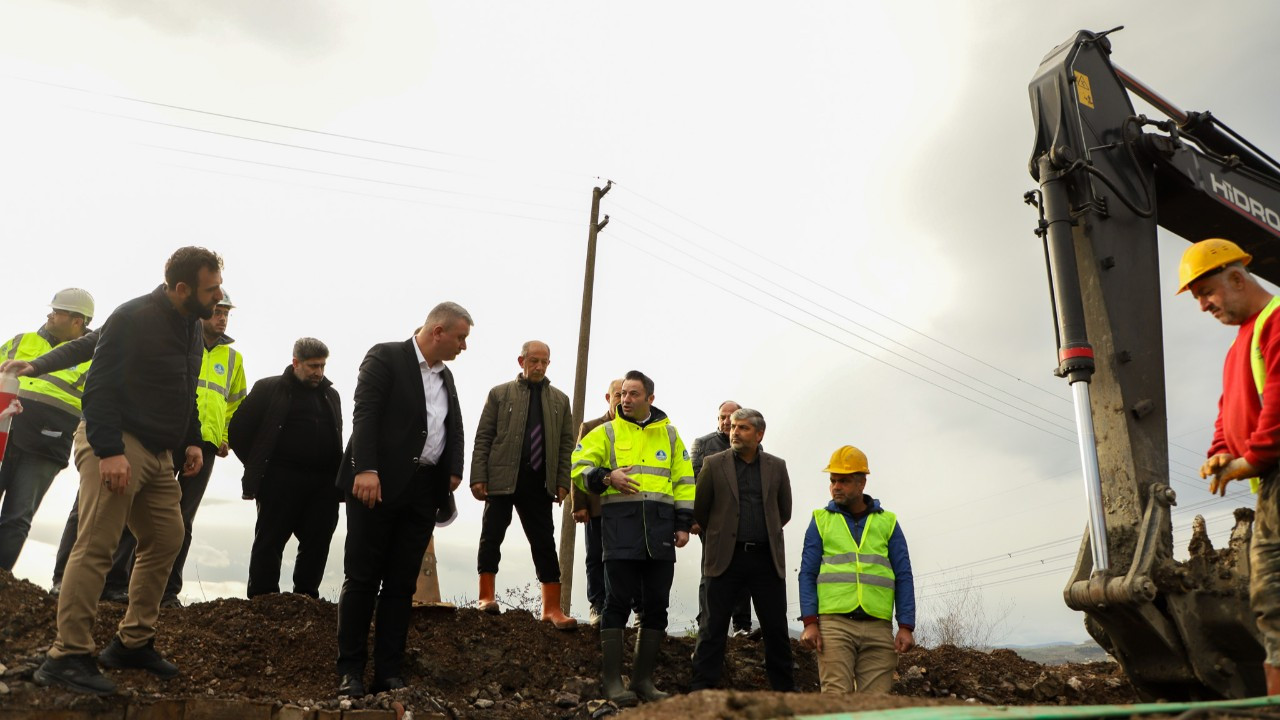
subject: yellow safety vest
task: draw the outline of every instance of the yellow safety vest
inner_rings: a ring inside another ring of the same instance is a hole
[[[202,439],[216,447],[227,441],[229,423],[240,403],[247,394],[242,358],[238,352],[225,343],[210,349],[205,347],[199,378],[197,382],[197,407]]]
[[[48,405],[77,417],[82,416],[82,399],[85,380],[91,361],[87,361],[70,368],[33,377],[21,377],[18,395],[23,399]],[[0,347],[0,355],[6,360],[17,360],[30,361],[43,355],[54,347],[39,333],[31,332],[17,335]]]
[[[868,513],[860,542],[855,542],[844,514],[823,509],[814,510],[813,517],[823,545],[823,555],[817,579],[819,614],[846,614],[860,608],[873,617],[891,621],[894,605],[895,575],[889,558],[888,543],[896,524],[896,515],[887,511]]]
[[[599,467],[610,470],[631,466],[630,477],[639,483],[639,492],[632,494],[624,494],[611,487],[600,495],[602,506],[616,502],[654,501],[673,505],[678,509],[693,510],[695,487],[694,475],[689,455],[676,429],[665,417],[642,427],[624,418],[616,417],[611,421],[601,425],[581,439],[572,456],[572,478],[578,488],[588,492],[585,481],[587,471]]]
[[[1251,369],[1259,399],[1262,399],[1266,376],[1266,367],[1260,342],[1261,334],[1264,324],[1277,307],[1280,307],[1280,296],[1272,298],[1259,314],[1254,326],[1251,340],[1250,353],[1250,359]],[[1260,487],[1260,477],[1249,478],[1251,491],[1257,493]]]

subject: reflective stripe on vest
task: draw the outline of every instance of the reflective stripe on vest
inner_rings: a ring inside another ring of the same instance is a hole
[[[1250,349],[1250,364],[1255,386],[1261,402],[1266,378],[1266,367],[1260,342],[1262,330],[1267,320],[1280,304],[1280,295],[1272,298],[1259,314],[1255,322],[1252,334]],[[1252,493],[1257,493],[1260,486],[1260,478],[1248,478]]]
[[[204,349],[200,374],[196,384],[196,399],[202,439],[216,447],[227,441],[227,427],[235,408],[245,395],[245,380],[239,353],[226,344],[220,344],[211,349]]]
[[[822,541],[823,555],[817,579],[819,614],[846,614],[860,608],[872,617],[891,621],[894,604],[895,575],[888,557],[888,543],[896,524],[896,515],[887,511],[869,513],[863,529],[861,543],[855,542],[845,516],[841,513],[820,509],[813,512],[816,526]]]
[[[76,366],[35,377],[21,377],[18,395],[22,399],[44,404],[77,417],[82,416],[82,399],[87,372],[92,361],[87,361]],[[6,360],[20,360],[29,361],[37,358],[51,350],[53,346],[37,332],[18,334],[1,348],[0,352]]]

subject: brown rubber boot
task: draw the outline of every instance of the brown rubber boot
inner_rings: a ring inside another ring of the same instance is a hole
[[[557,630],[571,630],[577,627],[577,620],[565,615],[561,610],[561,583],[542,583],[543,607],[541,621],[552,623]]]
[[[1263,664],[1266,682],[1266,690],[1268,695],[1280,695],[1280,667],[1275,666],[1265,662]]]
[[[489,614],[500,614],[500,609],[495,598],[495,588],[496,574],[492,573],[481,573],[479,576],[479,598],[476,604],[477,609]]]

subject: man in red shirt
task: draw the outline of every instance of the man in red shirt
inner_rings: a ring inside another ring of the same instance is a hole
[[[1251,553],[1250,601],[1267,650],[1264,666],[1268,694],[1280,695],[1280,473],[1276,473],[1280,450],[1280,344],[1280,318],[1268,320],[1280,303],[1245,269],[1252,257],[1229,240],[1214,238],[1195,243],[1185,251],[1179,270],[1179,293],[1189,289],[1203,311],[1212,313],[1221,323],[1240,327],[1224,362],[1222,392],[1212,445],[1199,474],[1210,479],[1210,491],[1223,495],[1231,480],[1260,478]]]

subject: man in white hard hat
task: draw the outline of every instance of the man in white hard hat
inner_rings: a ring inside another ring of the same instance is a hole
[[[25,401],[25,413],[14,418],[3,463],[0,467],[0,496],[4,497],[0,510],[0,567],[11,571],[27,538],[33,516],[57,473],[68,465],[74,431],[81,419],[81,402],[85,379],[90,363],[86,361],[55,372],[20,378],[19,397]],[[21,333],[0,346],[0,358],[6,361],[30,361],[56,346],[84,335],[94,313],[93,297],[87,291],[77,288],[68,288],[55,293],[45,324],[35,332]]]
[[[1232,480],[1249,479],[1258,497],[1250,553],[1250,599],[1266,649],[1264,668],[1268,695],[1280,694],[1280,476],[1276,473],[1280,457],[1280,404],[1274,400],[1280,393],[1280,321],[1269,319],[1280,303],[1245,269],[1252,257],[1229,239],[1211,238],[1187,247],[1180,264],[1178,294],[1189,290],[1203,311],[1210,313],[1223,324],[1240,328],[1224,360],[1222,392],[1213,440],[1200,474],[1210,480],[1210,491],[1223,495]]]
[[[799,579],[799,592],[804,629],[801,643],[817,651],[822,693],[890,692],[898,655],[914,646],[915,605],[914,582],[907,545],[896,515],[882,508],[879,501],[864,493],[869,469],[866,455],[856,447],[846,445],[836,450],[823,472],[829,473],[831,501],[825,508],[815,510],[805,536]],[[895,635],[891,626],[895,608],[899,626]]]

